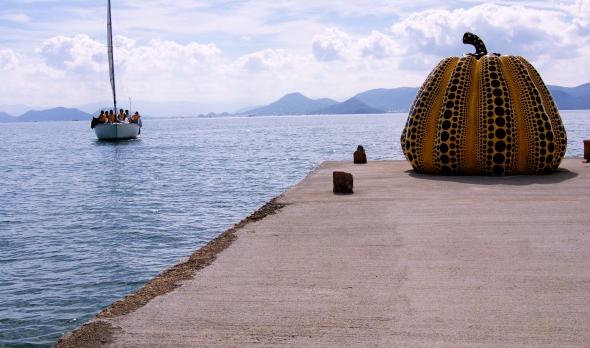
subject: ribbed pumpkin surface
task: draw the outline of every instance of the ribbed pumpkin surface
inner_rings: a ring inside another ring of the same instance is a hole
[[[417,94],[401,137],[401,144],[404,154],[416,171],[423,173],[436,173],[456,175],[500,175],[549,173],[558,167],[565,154],[567,140],[563,124],[551,95],[534,67],[523,58],[518,56],[484,55],[478,59],[473,56],[447,58],[441,61],[428,77]]]

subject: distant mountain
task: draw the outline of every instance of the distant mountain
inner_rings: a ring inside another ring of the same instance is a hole
[[[561,91],[566,93],[569,95],[576,97],[582,97],[590,95],[590,83],[586,83],[575,87],[565,87],[552,85],[548,85],[549,89],[552,91]]]
[[[563,110],[582,109],[590,109],[590,83],[586,83],[576,87],[565,87],[549,85],[548,87],[555,100],[557,105],[559,109]]]
[[[388,112],[407,112],[409,109],[417,93],[418,89],[417,87],[399,87],[401,88],[383,89],[374,89],[363,92],[356,95],[353,97],[374,108]]]
[[[405,87],[400,88],[386,89],[376,89],[370,90],[357,94],[355,97],[369,106],[389,112],[408,112],[419,88]],[[566,87],[549,85],[548,87],[559,109],[563,110],[582,109],[590,109],[590,82],[576,87]]]
[[[314,99],[309,98],[300,93],[291,93],[268,105],[252,108],[242,109],[234,114],[273,115],[330,114],[382,113],[387,112],[408,112],[418,91],[418,87],[402,87],[389,89],[374,89],[362,92],[341,103],[328,98]],[[0,105],[0,123],[15,122],[88,120],[91,118],[91,114],[84,111],[95,112],[109,103],[94,103],[82,106],[85,111],[74,108],[59,108],[37,111],[29,111],[16,118],[10,115],[18,115],[13,112],[27,107],[23,105]],[[567,87],[547,85],[557,105],[560,110],[585,109],[590,109],[590,82],[576,87]],[[133,103],[133,109],[138,108],[143,115],[170,116],[194,116],[198,114],[195,110],[205,108],[205,106],[191,102],[175,102],[163,103],[138,101]],[[208,113],[200,116],[214,117],[230,115],[226,113]]]
[[[284,96],[278,100],[268,105],[252,109],[246,111],[247,114],[262,115],[288,115],[311,114],[318,110],[337,104],[337,102],[328,98],[316,99],[311,99],[300,93],[291,93]]]
[[[384,113],[384,111],[370,106],[364,103],[355,97],[353,97],[343,102],[320,109],[314,112],[316,114],[371,114]]]
[[[81,111],[77,109],[74,109],[59,107],[51,109],[36,111],[33,110],[29,111],[18,117],[13,117],[13,121],[20,122],[30,122],[53,121],[69,121],[86,120],[90,120],[92,116],[85,112]],[[1,118],[0,122],[2,122]]]
[[[9,114],[4,112],[0,112],[0,123],[14,122],[17,118],[12,116]]]
[[[339,103],[331,99],[311,99],[299,93],[291,93],[268,105],[250,109],[240,110],[242,114],[267,115],[287,115],[310,114],[352,114],[373,113],[396,112],[407,112],[417,92],[418,88],[412,87],[400,87],[402,88],[384,89],[375,89],[362,92],[343,102]]]

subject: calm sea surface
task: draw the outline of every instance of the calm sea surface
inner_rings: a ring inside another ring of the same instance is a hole
[[[145,120],[140,139],[116,144],[98,142],[86,122],[22,123],[0,125],[0,346],[50,346],[62,334],[82,324],[111,302],[136,289],[164,269],[174,264],[300,180],[324,160],[350,160],[357,144],[363,144],[370,159],[403,159],[399,139],[407,114],[383,115],[267,117],[243,118]],[[590,137],[590,111],[564,111],[562,115],[569,137],[567,157],[582,156],[582,139]]]

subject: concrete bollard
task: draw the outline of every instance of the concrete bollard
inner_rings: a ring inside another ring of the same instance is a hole
[[[351,173],[337,171],[333,171],[333,192],[336,194],[353,194],[353,177]]]
[[[583,157],[589,162],[590,162],[590,139],[586,140],[583,140],[584,146],[584,153]]]
[[[358,145],[357,149],[354,153],[354,163],[357,164],[363,164],[367,163],[367,160],[365,151],[362,145]]]

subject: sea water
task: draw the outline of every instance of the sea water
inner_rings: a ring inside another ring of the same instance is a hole
[[[145,282],[203,245],[274,197],[298,182],[324,160],[351,160],[356,146],[362,143],[370,160],[403,159],[399,141],[407,114],[379,115],[161,119],[146,119],[140,139],[117,143],[97,142],[88,122],[14,123],[0,125],[0,346],[50,346],[64,333],[79,326],[113,301],[141,287]],[[562,115],[569,139],[567,156],[582,156],[582,139],[590,137],[590,111],[564,111]]]

